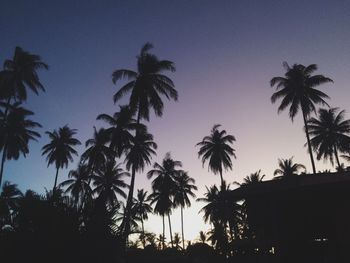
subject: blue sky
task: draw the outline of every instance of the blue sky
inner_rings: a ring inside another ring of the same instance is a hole
[[[331,97],[330,104],[349,111],[350,26],[350,1],[144,1],[1,1],[0,32],[0,62],[12,56],[15,46],[19,46],[33,53],[39,54],[50,67],[49,71],[39,73],[47,92],[37,96],[30,94],[26,106],[35,112],[35,120],[44,125],[40,131],[43,137],[36,143],[31,143],[29,156],[16,162],[10,161],[6,163],[4,179],[17,183],[22,190],[30,188],[40,192],[53,187],[54,167],[48,167],[39,150],[49,141],[44,131],[55,129],[66,124],[78,130],[78,138],[83,142],[92,135],[93,126],[102,126],[101,122],[94,120],[99,113],[113,113],[119,106],[113,104],[112,97],[122,83],[114,85],[111,80],[113,70],[123,68],[135,69],[136,57],[143,43],[150,42],[156,47],[152,50],[160,59],[168,59],[176,62],[177,72],[168,74],[174,81],[179,94],[179,102],[166,103],[163,118],[152,117],[148,125],[159,147],[155,161],[159,162],[169,150],[175,159],[182,161],[190,176],[194,177],[199,188],[198,197],[203,194],[206,185],[218,184],[220,179],[207,171],[198,158],[195,144],[208,134],[214,124],[219,123],[238,139],[234,145],[238,159],[233,161],[233,170],[224,175],[228,182],[241,181],[243,177],[260,169],[270,178],[277,165],[277,159],[294,156],[294,160],[305,164],[310,172],[311,168],[306,150],[301,117],[297,116],[293,124],[288,118],[287,112],[277,115],[277,105],[270,104],[270,97],[273,91],[268,85],[271,77],[283,75],[282,62],[307,64],[318,63],[320,73],[333,79],[335,83],[319,87]],[[194,202],[193,206],[185,212],[186,229],[189,239],[195,238],[204,226],[198,211],[202,205]],[[161,219],[153,215],[146,225],[147,229],[157,232],[161,231]],[[150,184],[145,175],[149,168],[137,177],[136,187],[150,190]],[[173,214],[174,232],[180,232],[179,211]],[[66,179],[68,170],[76,168],[77,157],[69,169],[60,172],[59,182]],[[321,161],[317,163],[318,170],[332,167]],[[126,97],[120,104],[128,102]],[[85,149],[81,145],[79,153]]]

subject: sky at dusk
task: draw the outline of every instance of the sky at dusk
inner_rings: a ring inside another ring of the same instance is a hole
[[[270,98],[274,90],[269,85],[270,78],[284,75],[282,61],[307,65],[315,63],[320,67],[317,72],[333,79],[334,83],[319,87],[331,97],[330,106],[348,110],[350,119],[350,1],[180,1],[35,1],[0,0],[0,62],[12,57],[15,47],[19,46],[32,53],[39,54],[50,67],[49,71],[39,71],[40,78],[46,89],[39,97],[31,93],[25,106],[35,112],[34,120],[42,124],[40,141],[30,143],[30,155],[17,161],[8,161],[5,165],[4,179],[18,184],[22,191],[29,188],[42,193],[53,186],[55,171],[53,166],[48,168],[45,159],[41,154],[41,147],[49,141],[44,132],[66,125],[79,130],[77,136],[83,143],[93,134],[93,126],[100,127],[104,124],[96,120],[96,116],[101,113],[111,114],[119,109],[118,104],[127,104],[127,97],[114,106],[112,96],[124,83],[112,84],[111,75],[114,70],[124,68],[136,69],[136,56],[145,42],[152,42],[155,48],[150,51],[162,59],[175,61],[177,72],[166,74],[174,80],[179,96],[179,102],[166,102],[162,119],[152,116],[148,126],[158,145],[157,156],[152,160],[160,163],[166,152],[170,151],[174,159],[182,161],[184,169],[194,178],[199,189],[197,196],[201,197],[206,187],[220,182],[220,176],[211,174],[198,158],[196,144],[206,135],[214,124],[219,124],[238,140],[233,144],[238,158],[233,161],[233,170],[225,173],[224,177],[228,182],[241,181],[243,177],[260,169],[267,179],[271,179],[279,158],[288,158],[294,155],[294,161],[305,164],[309,172],[311,166],[305,146],[306,142],[301,115],[291,122],[286,111],[277,115],[277,105],[271,104]],[[185,239],[196,239],[199,231],[207,229],[198,211],[204,205],[193,201],[192,208],[185,210]],[[150,192],[150,182],[144,174],[152,167],[147,167],[143,173],[137,175],[135,188],[144,188]],[[148,231],[161,232],[161,217],[151,216],[145,226]],[[180,212],[175,210],[172,217],[174,232],[180,232]],[[59,183],[66,179],[68,171],[75,168],[79,159],[75,157],[75,162],[66,170],[60,170]],[[316,162],[317,170],[332,169],[331,164]],[[84,149],[83,145],[78,147],[80,154]]]

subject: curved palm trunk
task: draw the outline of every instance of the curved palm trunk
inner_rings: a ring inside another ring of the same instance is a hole
[[[340,163],[338,153],[337,148],[334,144],[334,154],[336,158],[337,164],[339,169],[342,170],[342,167]]]
[[[316,174],[316,170],[314,161],[313,154],[310,141],[307,122],[306,116],[302,107],[303,121],[304,119],[305,130],[307,141],[309,153],[311,161],[313,172],[315,174]]]
[[[56,191],[57,181],[58,177],[59,167],[57,167],[55,178],[53,190],[53,196],[55,192]]]
[[[4,172],[4,165],[6,158],[6,154],[7,148],[5,144],[5,148],[4,146],[3,151],[1,163],[0,174],[0,188],[2,184],[3,170]]]
[[[181,205],[180,209],[181,213],[181,224],[182,236],[183,250],[185,249],[185,245],[184,234],[183,217],[183,208]]]
[[[170,235],[171,243],[172,249],[173,247],[173,241],[172,230],[171,225],[170,214],[168,214],[169,229]]]

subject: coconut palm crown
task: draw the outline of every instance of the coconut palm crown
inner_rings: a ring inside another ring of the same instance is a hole
[[[334,157],[335,157],[338,167],[341,167],[338,154],[340,152],[344,153],[349,152],[350,148],[350,120],[345,118],[345,110],[339,111],[338,108],[332,108],[328,109],[319,109],[318,114],[318,118],[311,118],[308,122],[309,129],[311,138],[311,145],[316,152],[318,161],[323,157],[326,161],[328,158],[333,165],[334,162]]]
[[[328,105],[325,99],[329,99],[328,95],[315,88],[318,86],[325,83],[333,82],[331,79],[322,75],[313,75],[311,74],[317,70],[317,65],[313,64],[306,66],[299,64],[294,64],[291,68],[285,61],[283,64],[286,72],[284,77],[275,77],[271,79],[270,84],[271,87],[276,86],[276,92],[271,97],[271,102],[274,103],[281,98],[280,106],[278,108],[278,113],[289,107],[289,116],[292,121],[299,111],[301,110],[303,117],[309,152],[312,165],[313,173],[316,173],[316,170],[313,158],[308,129],[307,120],[309,116],[312,112],[316,112],[315,104]]]
[[[221,125],[217,124],[218,125],[214,125],[209,136],[205,136],[201,141],[195,145],[200,147],[198,154],[198,157],[201,157],[203,166],[207,160],[208,162],[208,169],[212,170],[214,174],[220,173],[221,182],[222,186],[224,184],[223,175],[222,176],[223,170],[232,170],[232,162],[231,157],[236,158],[235,151],[231,146],[236,139],[233,135],[227,134],[226,130],[218,130]]]

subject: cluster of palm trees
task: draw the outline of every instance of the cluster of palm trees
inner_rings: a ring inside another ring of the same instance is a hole
[[[156,243],[156,237],[145,231],[144,224],[151,212],[162,216],[163,233],[158,239],[163,249],[165,248],[165,217],[168,221],[171,247],[185,247],[185,243],[183,210],[191,205],[191,198],[195,198],[195,182],[182,167],[182,163],[167,153],[161,163],[154,162],[152,167],[146,174],[151,181],[152,193],[138,189],[135,196],[135,182],[138,174],[144,173],[146,167],[152,165],[152,159],[156,154],[157,145],[152,135],[148,131],[145,121],[149,121],[151,112],[160,117],[163,113],[164,105],[163,98],[176,101],[178,96],[174,83],[165,73],[175,71],[174,63],[167,60],[161,60],[149,51],[154,47],[149,43],[145,43],[137,57],[137,70],[121,69],[114,71],[112,75],[113,84],[126,79],[124,84],[113,96],[114,103],[129,94],[129,104],[119,106],[119,110],[111,115],[105,113],[97,116],[97,120],[101,121],[107,126],[99,129],[94,128],[93,136],[85,142],[85,150],[81,155],[77,168],[69,172],[68,179],[60,183],[58,177],[60,169],[65,168],[79,155],[75,147],[82,143],[76,138],[77,130],[71,128],[67,125],[46,133],[50,139],[49,143],[42,147],[42,155],[46,156],[48,166],[54,164],[56,169],[52,191],[44,199],[53,207],[58,207],[63,204],[73,210],[78,219],[78,229],[84,229],[102,220],[110,231],[118,235],[125,249],[130,233],[140,233],[140,239],[143,246]],[[271,97],[272,104],[281,98],[279,112],[289,107],[289,115],[292,121],[300,110],[303,117],[308,149],[314,174],[316,170],[313,154],[319,159],[329,160],[333,164],[336,160],[337,170],[345,170],[338,157],[350,160],[350,120],[345,119],[345,112],[335,108],[320,108],[317,112],[316,105],[329,106],[325,100],[329,97],[315,87],[333,80],[322,75],[312,75],[317,69],[316,65],[303,66],[297,63],[291,67],[285,62],[286,76],[272,78],[270,84],[278,89]],[[0,186],[3,178],[5,161],[25,156],[29,153],[29,142],[37,139],[41,136],[35,129],[42,126],[31,119],[35,113],[21,106],[27,99],[28,88],[36,94],[44,90],[38,75],[38,70],[49,68],[38,55],[34,55],[17,47],[12,59],[5,61],[3,69],[0,73],[0,149],[1,155]],[[232,253],[230,246],[236,239],[251,239],[254,235],[247,224],[246,204],[232,201],[230,197],[230,185],[224,181],[224,172],[233,169],[232,159],[237,157],[232,144],[237,140],[218,124],[213,126],[209,134],[196,144],[203,166],[208,163],[208,170],[220,175],[220,187],[214,185],[206,188],[205,196],[196,200],[206,203],[201,210],[204,220],[212,225],[208,239],[201,235],[201,240],[209,240],[224,256]],[[11,225],[15,227],[19,213],[20,201],[24,197],[15,184],[4,182],[0,196],[0,226]],[[279,159],[279,167],[274,174],[278,178],[297,175],[302,170],[306,173],[305,165],[295,163],[290,159]],[[181,234],[172,234],[171,215],[175,208],[181,208]],[[265,176],[260,170],[244,178],[242,183],[237,183],[240,187],[261,182]],[[99,218],[96,214],[103,215],[108,218]],[[312,112],[317,115],[311,118]]]
[[[345,114],[343,110],[339,112],[339,108],[320,108],[318,111],[318,118],[310,117],[312,113],[317,114],[316,105],[329,106],[326,100],[330,97],[323,92],[317,89],[318,85],[333,82],[333,80],[322,75],[312,75],[317,69],[317,65],[313,64],[306,66],[299,64],[294,64],[291,68],[285,61],[283,65],[286,71],[285,76],[272,78],[270,82],[271,87],[276,86],[276,91],[271,98],[271,102],[274,103],[281,98],[281,103],[278,109],[278,113],[289,107],[289,116],[292,121],[299,111],[302,113],[308,149],[312,166],[312,170],[315,175],[316,169],[313,154],[315,152],[318,160],[322,159],[326,160],[329,159],[333,165],[333,159],[336,159],[339,171],[343,169],[339,159],[339,153],[348,154],[350,151],[350,119],[345,120]]]

